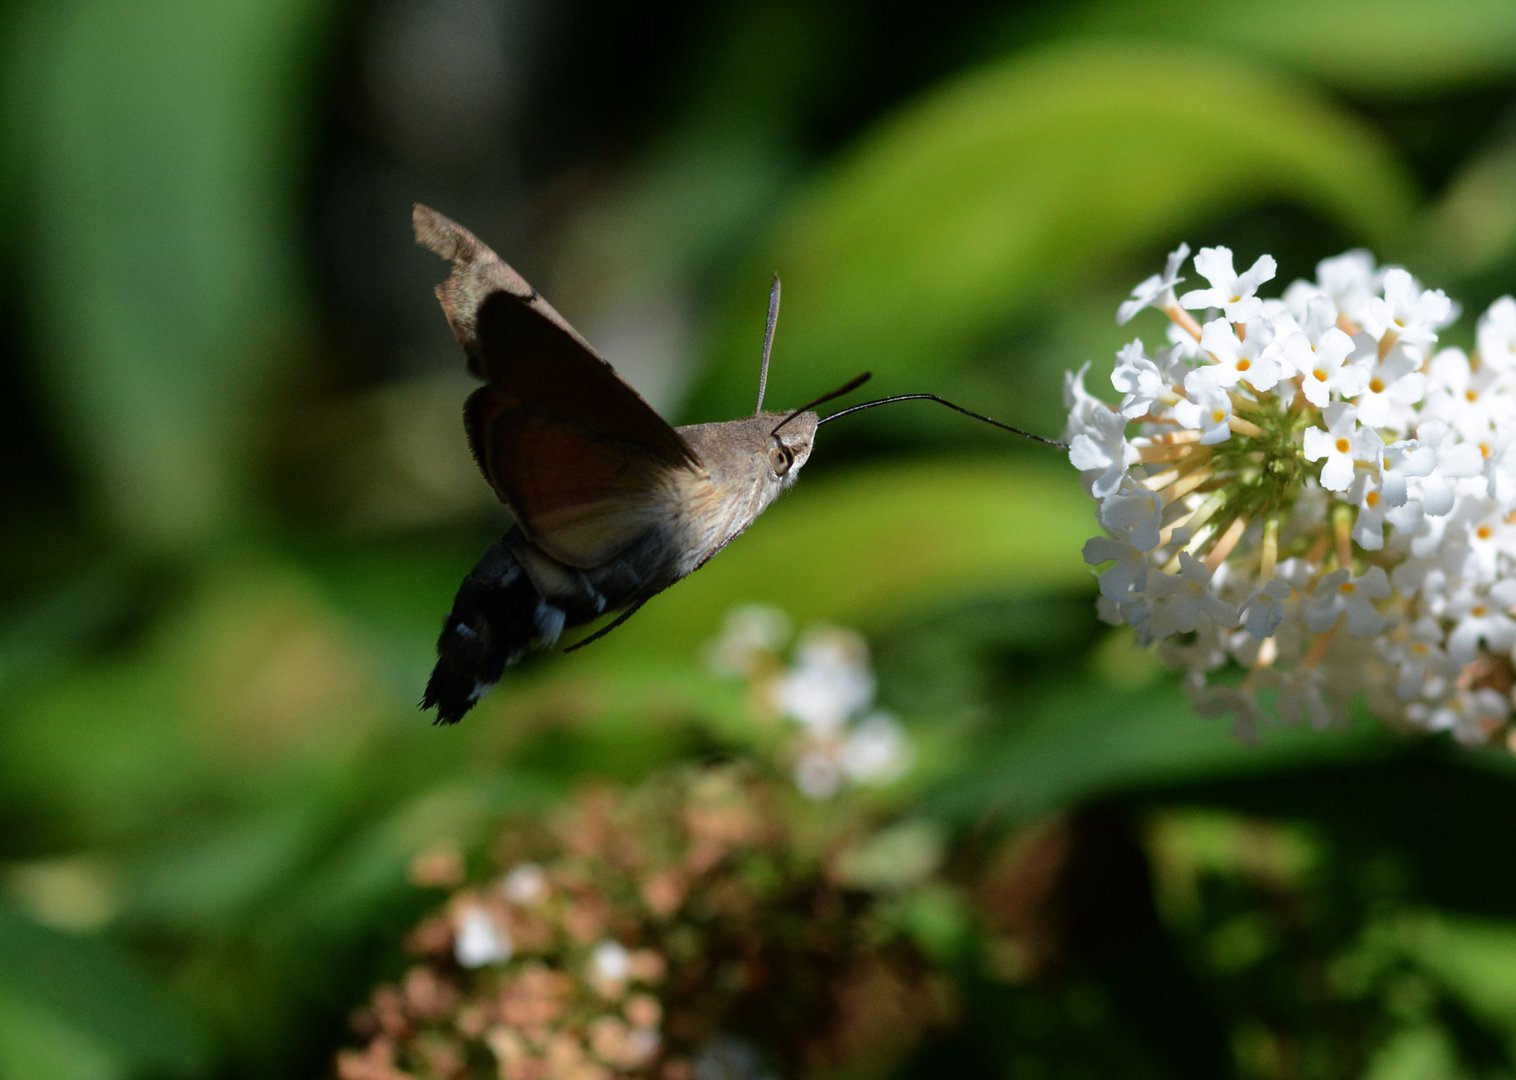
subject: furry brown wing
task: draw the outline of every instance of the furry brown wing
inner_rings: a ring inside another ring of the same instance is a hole
[[[511,507],[522,528],[547,554],[572,566],[592,567],[627,546],[659,518],[670,471],[702,468],[688,444],[640,398],[562,317],[489,248],[461,226],[420,204],[412,214],[418,241],[452,263],[453,271],[436,291],[455,334],[468,355],[470,371],[487,383],[466,403],[465,424],[474,458],[499,497]]]
[[[469,369],[499,396],[548,410],[586,429],[634,445],[673,468],[699,463],[680,436],[617,375],[614,370],[521,276],[467,230],[430,208],[417,204],[412,217],[418,242],[452,263],[452,273],[436,290],[455,335],[469,357]],[[471,430],[470,437],[482,467],[487,457]]]
[[[582,427],[572,419],[545,409],[502,400],[486,386],[470,397],[466,413],[485,455],[483,466],[518,519],[518,524],[539,549],[562,563],[584,569],[597,567],[668,522],[668,498],[677,497],[678,483],[674,470],[639,446]]]

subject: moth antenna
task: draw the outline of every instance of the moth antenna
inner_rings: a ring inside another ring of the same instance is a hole
[[[758,396],[755,414],[761,412],[765,394],[769,363],[780,303],[781,284],[779,274],[775,273],[771,287],[763,345]]]
[[[840,387],[822,395],[793,411],[782,419],[771,431],[771,436],[777,435],[778,431],[801,414],[819,405],[848,393],[862,385],[871,378],[871,373],[863,372]]]
[[[1068,445],[1064,442],[1026,431],[973,411],[934,394],[926,393],[912,393],[892,396],[850,406],[820,419],[818,426],[852,413],[883,405],[913,400],[928,400],[936,402],[965,415],[1022,437],[1067,451]]]

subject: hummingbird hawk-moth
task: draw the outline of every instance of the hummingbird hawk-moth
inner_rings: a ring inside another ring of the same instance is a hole
[[[862,384],[867,374],[793,412],[762,412],[763,390],[778,304],[778,278],[771,293],[757,411],[750,417],[674,428],[664,421],[524,279],[468,230],[419,203],[412,214],[417,242],[451,263],[451,274],[435,290],[472,373],[484,383],[464,403],[464,425],[474,460],[516,522],[478,561],[460,585],[437,642],[438,659],[424,692],[422,708],[437,710],[437,723],[455,724],[524,653],[556,644],[563,631],[613,613],[617,618],[574,648],[617,627],[651,597],[696,570],[745,530],[792,483],[809,458],[818,426],[848,412],[901,400],[930,399],[1018,434],[1051,443],[928,394],[898,395],[819,417],[813,408]]]

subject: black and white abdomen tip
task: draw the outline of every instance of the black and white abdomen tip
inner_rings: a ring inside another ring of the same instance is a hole
[[[454,724],[500,679],[505,669],[532,648],[549,646],[557,640],[565,625],[566,613],[543,597],[503,541],[492,546],[469,573],[460,586],[437,643],[438,659],[424,692],[421,708],[437,710],[437,724]]]

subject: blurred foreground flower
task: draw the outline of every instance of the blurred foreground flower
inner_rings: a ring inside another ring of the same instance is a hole
[[[780,610],[761,605],[746,605],[732,611],[721,634],[708,651],[708,661],[717,672],[748,678],[759,710],[787,718],[795,725],[786,749],[797,787],[810,798],[821,800],[836,796],[847,784],[870,785],[887,783],[905,774],[913,761],[913,752],[904,729],[892,714],[874,706],[875,682],[866,644],[858,634],[838,627],[814,626],[801,633],[786,662],[785,651],[792,637],[788,620]]]
[[[1403,269],[1377,267],[1368,252],[1354,251],[1318,264],[1316,281],[1295,281],[1276,300],[1255,295],[1276,271],[1269,255],[1238,274],[1228,248],[1202,248],[1192,266],[1208,286],[1175,295],[1189,248],[1180,246],[1164,271],[1141,284],[1118,314],[1122,322],[1153,306],[1170,317],[1167,347],[1151,354],[1139,339],[1120,350],[1111,379],[1121,402],[1110,406],[1085,391],[1087,364],[1067,380],[1069,459],[1080,469],[1107,535],[1086,543],[1085,561],[1100,566],[1101,615],[1131,625],[1144,643],[1158,643],[1166,662],[1183,671],[1202,711],[1235,714],[1245,736],[1267,715],[1322,724],[1345,720],[1352,702],[1363,697],[1377,715],[1396,726],[1449,731],[1468,743],[1512,738],[1513,649],[1516,631],[1516,299],[1502,297],[1478,321],[1474,353],[1435,344],[1458,311],[1440,290],[1426,289]],[[1241,668],[1241,681],[1217,676]]]
[[[933,860],[918,860],[916,881],[869,872],[872,826],[862,815],[822,810],[796,795],[791,785],[759,769],[730,765],[659,773],[632,790],[588,789],[554,821],[508,828],[496,848],[490,880],[458,891],[410,939],[417,961],[396,984],[381,988],[356,1023],[362,1045],[339,1056],[337,1074],[344,1080],[656,1077],[683,1080],[805,1075],[844,1062],[880,1065],[951,1011],[948,984],[888,918],[889,907],[934,870]],[[427,877],[451,860],[425,857],[416,869]]]

